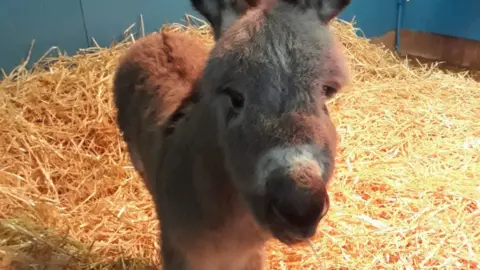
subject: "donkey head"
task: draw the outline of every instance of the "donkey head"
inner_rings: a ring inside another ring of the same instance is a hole
[[[258,0],[191,0],[191,3],[194,8],[206,18],[211,25],[213,30],[215,40],[218,40],[222,32],[230,26],[236,19],[242,15],[251,7],[256,6]]]
[[[330,32],[328,22],[349,4],[347,0],[287,1],[266,0],[237,20],[220,37],[212,51],[199,86],[204,96],[198,105],[208,114],[207,120],[215,122],[219,147],[225,159],[225,165],[231,180],[258,223],[271,232],[274,237],[287,244],[293,244],[313,236],[321,219],[328,212],[329,200],[326,187],[333,173],[336,148],[336,131],[327,111],[326,101],[333,96],[348,82],[348,72],[338,44]]]

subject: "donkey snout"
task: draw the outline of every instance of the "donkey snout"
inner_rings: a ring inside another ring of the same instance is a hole
[[[327,191],[327,186],[333,166],[333,156],[326,149],[314,144],[305,144],[289,147],[282,147],[271,149],[260,158],[257,167],[257,176],[265,189],[264,192],[266,221],[271,232],[277,239],[287,244],[292,244],[303,241],[313,236],[320,221],[326,214],[329,208],[329,199]]]
[[[284,243],[291,244],[302,241],[311,237],[315,234],[317,225],[327,212],[329,207],[329,200],[325,185],[320,177],[320,174],[311,168],[298,165],[291,170],[286,170],[283,168],[278,168],[271,172],[266,182],[267,218],[274,236]]]

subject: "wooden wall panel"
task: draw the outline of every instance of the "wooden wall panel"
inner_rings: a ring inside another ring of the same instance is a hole
[[[480,68],[480,41],[466,39],[429,33],[421,32],[417,32],[409,30],[402,30],[401,35],[400,52],[406,54],[417,56],[431,60],[444,61],[452,65],[457,65],[463,67],[468,67],[474,69]]]

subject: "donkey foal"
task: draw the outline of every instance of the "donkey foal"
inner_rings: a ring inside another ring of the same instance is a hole
[[[326,23],[345,6],[334,6],[331,2],[313,6],[295,6],[279,0],[277,3],[265,3],[248,12],[224,32],[213,49],[204,71],[194,91],[195,100],[185,103],[191,110],[176,125],[174,133],[164,139],[156,173],[158,195],[156,202],[162,230],[162,249],[165,269],[262,269],[264,243],[271,235],[287,244],[295,244],[313,236],[320,220],[327,212],[329,203],[326,187],[334,168],[336,134],[325,104],[327,98],[331,97],[344,85],[347,76],[344,61]]]
[[[157,113],[166,117],[155,125],[142,126],[142,116],[153,114],[146,100],[137,101],[124,98],[135,86],[130,85],[122,92],[120,82],[116,91],[119,113],[124,119],[123,129],[128,130],[132,126],[138,134],[148,133],[148,140],[138,136],[134,140],[143,150],[138,152],[142,160],[145,173],[161,224],[163,269],[263,269],[263,250],[265,242],[272,236],[289,245],[304,241],[314,236],[318,224],[329,208],[329,201],[326,187],[333,173],[336,148],[336,131],[330,119],[325,102],[344,86],[348,78],[344,60],[338,44],[331,34],[328,25],[329,21],[348,5],[350,1],[332,0],[303,1],[287,0],[265,0],[223,31],[213,49],[199,78],[188,81],[192,87],[181,90],[184,99],[171,110],[164,110],[171,105],[163,96],[168,92],[153,82],[150,99],[160,98]],[[132,73],[140,71],[133,70],[117,74],[118,81]]]

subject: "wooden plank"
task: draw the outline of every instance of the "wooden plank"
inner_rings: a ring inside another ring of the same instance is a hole
[[[428,59],[441,59],[442,55],[442,45],[443,39],[436,35],[431,35],[427,37],[421,33],[416,32],[409,30],[402,30],[401,35],[400,52],[410,54]]]
[[[480,41],[472,40],[461,38],[430,33],[412,31],[410,30],[401,30],[401,53],[417,56],[431,60],[440,61],[444,61],[452,65],[477,69],[480,65]]]
[[[419,32],[403,29],[400,35],[401,40],[400,47],[400,54],[405,55],[405,54],[429,60],[446,62],[450,65],[473,69],[480,69],[480,41],[471,40],[467,39],[422,32]],[[371,39],[371,43],[381,43],[388,49],[395,51],[395,31],[391,31],[383,36]]]
[[[140,25],[140,14],[142,14],[144,20],[146,33],[152,32],[158,30],[163,24],[176,22],[185,23],[184,18],[185,12],[201,19],[204,19],[192,9],[189,0],[177,0],[173,1],[157,0],[82,0],[87,30],[91,41],[92,36],[101,46],[108,46],[112,40],[118,41],[122,39],[123,33],[132,23],[136,23],[136,27]],[[139,28],[134,28],[137,32]]]
[[[50,0],[46,1],[30,0],[17,0],[15,1],[0,1],[0,33],[2,33],[2,40],[0,43],[0,68],[4,68],[7,73],[20,63],[27,56],[32,39],[35,39],[35,44],[33,49],[30,63],[37,61],[47,50],[53,46],[58,46],[63,51],[72,54],[80,47],[85,47],[87,44],[87,40],[80,5],[80,0]]]

